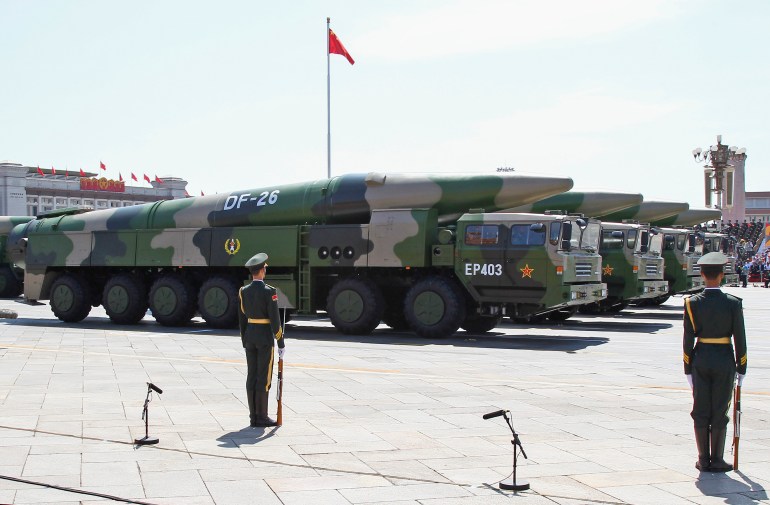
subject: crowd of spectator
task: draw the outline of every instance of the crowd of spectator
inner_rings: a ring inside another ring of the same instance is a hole
[[[764,230],[767,223],[756,221],[739,223],[728,222],[722,226],[722,230],[737,241],[737,266],[742,286],[746,288],[748,283],[759,284],[766,288],[770,282],[770,250],[766,249],[758,253],[761,244],[760,237],[764,237]]]

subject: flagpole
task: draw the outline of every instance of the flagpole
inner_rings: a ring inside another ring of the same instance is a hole
[[[331,144],[330,127],[330,59],[329,49],[330,51],[329,43],[330,17],[327,17],[327,30],[326,34],[327,44],[327,178],[331,178],[331,161],[330,148]]]

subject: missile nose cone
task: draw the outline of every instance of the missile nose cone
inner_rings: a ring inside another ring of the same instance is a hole
[[[572,179],[568,177],[548,177],[526,176],[507,176],[503,178],[503,184],[501,189],[495,200],[496,210],[506,209],[523,205],[538,201],[557,194],[563,193],[570,190],[574,184]]]
[[[703,223],[708,221],[721,219],[722,214],[720,209],[711,209],[701,208],[699,209],[689,209],[674,216],[673,217],[673,225],[687,226],[692,226]]]
[[[643,201],[643,195],[639,194],[600,192],[585,193],[582,205],[578,211],[587,216],[595,216],[605,214],[640,205]]]
[[[669,217],[682,212],[688,210],[689,204],[685,202],[648,201],[644,201],[640,206],[638,213],[633,218],[640,222],[649,222],[664,218]]]

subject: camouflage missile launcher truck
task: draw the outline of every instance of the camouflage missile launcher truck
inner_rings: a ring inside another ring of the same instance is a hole
[[[602,222],[600,251],[602,258],[602,281],[607,284],[607,298],[597,303],[581,307],[581,311],[588,313],[603,311],[620,312],[630,303],[662,296],[668,292],[668,283],[664,279],[664,261],[661,255],[662,251],[663,237],[658,230],[647,225],[629,222],[619,223]]]
[[[335,327],[345,333],[369,334],[383,319],[396,328],[408,324],[418,335],[442,337],[453,333],[460,326],[477,331],[493,327],[504,313],[519,310],[519,305],[544,307],[553,302],[550,289],[554,285],[560,295],[559,304],[592,301],[602,295],[598,277],[580,277],[573,269],[580,267],[568,248],[557,256],[561,263],[551,267],[559,282],[538,287],[535,279],[517,294],[501,285],[492,289],[474,287],[499,282],[515,266],[520,275],[550,268],[544,263],[518,265],[514,255],[506,256],[508,227],[515,218],[466,213],[475,207],[495,211],[536,201],[571,188],[572,179],[516,176],[418,176],[370,173],[345,175],[326,180],[201,197],[157,202],[138,206],[45,217],[14,227],[8,240],[13,263],[24,270],[24,291],[27,301],[48,300],[56,317],[72,323],[86,318],[92,306],[102,305],[115,323],[132,324],[142,319],[148,307],[157,321],[165,325],[184,325],[198,312],[212,327],[232,327],[237,321],[238,289],[246,279],[245,260],[259,250],[270,255],[268,281],[278,289],[280,306],[305,314],[326,311]],[[485,259],[489,244],[466,243],[467,226],[482,226],[491,218],[501,239],[493,261]],[[571,244],[570,225],[562,223],[560,240]],[[545,222],[531,233],[542,235]]]
[[[670,296],[697,293],[703,289],[704,283],[700,275],[700,266],[696,264],[702,253],[704,241],[700,240],[700,246],[696,242],[696,234],[693,230],[685,228],[659,228],[663,238],[663,250],[662,254],[665,266],[664,278],[668,283],[668,293],[651,299],[648,303],[654,305],[659,305],[665,302]]]
[[[728,257],[728,261],[724,267],[724,277],[722,283],[724,285],[738,286],[739,282],[739,275],[737,271],[737,263],[736,240],[728,235],[715,232],[700,232],[704,234],[703,255],[712,252],[722,252]]]
[[[23,271],[13,266],[7,252],[7,241],[10,233],[14,226],[28,222],[34,218],[31,217],[19,216],[15,217],[0,217],[0,298],[13,298],[19,295],[23,289]]]
[[[601,258],[597,251],[600,232],[600,222],[579,216],[555,214],[501,213],[482,215],[470,213],[464,216],[457,223],[459,265],[455,267],[459,278],[474,295],[475,299],[494,301],[503,297],[506,303],[504,314],[510,315],[514,321],[529,320],[547,315],[569,312],[581,305],[598,302],[606,296],[606,286],[600,282]]]

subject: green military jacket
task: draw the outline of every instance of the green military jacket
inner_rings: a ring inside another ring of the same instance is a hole
[[[696,343],[696,339],[704,344],[717,344],[734,345],[736,360],[736,371],[741,374],[745,374],[747,367],[747,348],[742,305],[742,300],[735,296],[725,293],[718,289],[708,289],[685,299],[683,351],[683,358],[685,374],[691,374],[692,366],[692,359]]]
[[[260,280],[255,280],[250,284],[239,289],[240,302],[239,319],[239,325],[242,342],[245,348],[248,342],[258,346],[272,346],[274,337],[277,341],[279,349],[285,347],[277,302],[278,299],[276,289]]]

